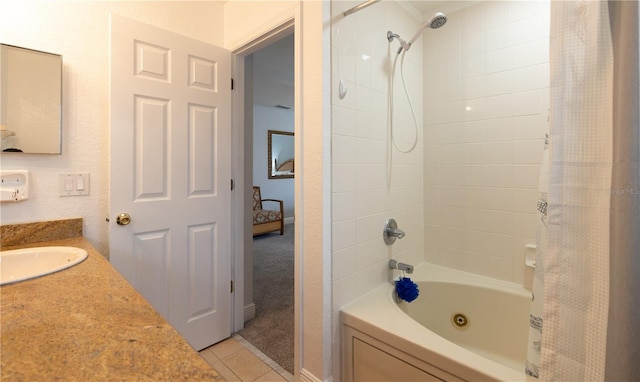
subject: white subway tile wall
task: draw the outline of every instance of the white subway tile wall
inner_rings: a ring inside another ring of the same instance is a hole
[[[425,91],[423,109],[437,113],[433,119],[425,115],[424,137],[424,201],[425,257],[427,261],[520,284],[525,279],[524,254],[525,245],[535,243],[536,216],[535,211],[539,172],[548,113],[549,65],[548,49],[549,5],[548,1],[497,1],[479,3],[448,15],[450,20],[461,20],[456,29],[446,27],[425,36],[423,49],[429,59],[424,62]]]
[[[334,379],[339,379],[339,326],[338,312],[341,307],[373,289],[392,280],[394,273],[387,268],[388,259],[392,256],[402,262],[417,264],[424,261],[424,199],[423,111],[423,60],[421,39],[416,43],[405,56],[402,69],[418,123],[418,141],[415,150],[408,154],[401,154],[390,146],[388,124],[389,75],[399,43],[396,39],[390,45],[385,35],[389,29],[408,40],[421,25],[421,18],[394,2],[381,2],[345,18],[340,17],[340,13],[361,1],[332,1],[332,49],[332,245],[333,329]],[[393,88],[395,137],[401,148],[408,149],[415,138],[414,122],[401,80],[401,63],[399,58],[396,65]],[[384,223],[393,216],[407,235],[390,247],[385,244],[382,237]],[[460,60],[455,66],[443,67],[449,77],[460,77]],[[346,88],[346,95],[342,100],[338,95],[340,80]],[[460,99],[459,90],[452,90],[445,97]],[[439,166],[439,157],[430,153],[434,166]],[[428,77],[434,83],[440,79],[437,72]]]
[[[393,274],[386,269],[386,263],[391,255],[401,261],[415,263],[424,262],[423,213],[423,92],[422,44],[419,40],[404,57],[403,68],[397,60],[394,87],[394,116],[396,142],[404,149],[410,147],[415,135],[413,117],[401,82],[400,69],[404,71],[409,94],[418,120],[418,145],[411,154],[402,154],[395,150],[391,153],[387,120],[388,116],[389,75],[399,43],[394,40],[390,45],[386,37],[388,29],[408,40],[420,26],[420,18],[397,3],[382,2],[344,18],[334,17],[332,28],[332,222],[332,237],[334,296],[334,311],[345,303],[390,280]],[[383,224],[393,216],[408,235],[391,247],[387,247],[382,239]],[[332,14],[337,15],[359,2],[332,2]],[[452,65],[443,68],[452,79],[460,76],[460,61],[456,60],[457,68]],[[342,100],[337,93],[341,80],[348,91]],[[448,97],[459,98],[459,94],[452,90]],[[433,156],[434,166],[439,165],[438,156]],[[452,38],[453,43],[460,45],[459,39]],[[430,81],[439,81],[437,73]]]

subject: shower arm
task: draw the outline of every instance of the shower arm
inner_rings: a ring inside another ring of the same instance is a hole
[[[399,48],[397,52],[397,55],[401,53],[404,48],[405,52],[410,46],[410,44],[409,44],[397,34],[394,33],[388,30],[387,34],[387,38],[390,44],[392,42],[394,38],[398,40],[401,46]]]
[[[408,42],[402,38],[397,34],[393,33],[390,31],[387,32],[387,38],[390,43],[394,38],[398,40],[400,44],[400,48],[398,49],[397,54],[400,54],[404,50],[405,52],[409,50],[411,46],[418,38],[424,30],[429,25],[427,24],[418,30],[409,42]]]

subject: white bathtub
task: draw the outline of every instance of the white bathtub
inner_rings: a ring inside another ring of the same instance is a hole
[[[521,286],[427,263],[417,266],[410,278],[419,285],[420,295],[415,301],[398,303],[394,300],[393,286],[389,284],[378,288],[343,308],[341,312],[343,351],[342,377],[344,381],[384,381],[433,380],[504,381],[528,381],[524,368],[527,345],[529,310],[531,293]],[[453,321],[463,324],[466,318],[466,325],[459,327]]]

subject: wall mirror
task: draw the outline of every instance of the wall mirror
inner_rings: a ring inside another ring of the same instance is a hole
[[[294,176],[294,133],[281,131],[269,130],[268,133],[268,179],[293,178]]]
[[[0,125],[2,153],[61,154],[62,72],[62,56],[58,55],[4,44],[0,44]]]

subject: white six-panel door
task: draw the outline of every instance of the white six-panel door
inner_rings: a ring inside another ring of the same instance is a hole
[[[198,351],[229,336],[231,331],[230,184],[230,53],[221,48],[127,19],[111,15],[111,34],[110,249],[110,262],[187,340]],[[124,225],[117,224],[117,216],[122,213],[130,215],[130,224]]]

